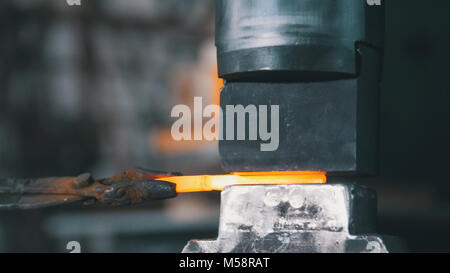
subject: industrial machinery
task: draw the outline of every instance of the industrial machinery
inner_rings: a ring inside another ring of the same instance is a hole
[[[369,5],[362,0],[216,0],[216,39],[219,76],[225,80],[220,102],[224,116],[231,115],[234,122],[223,119],[223,133],[235,136],[238,130],[239,119],[226,107],[240,105],[244,109],[251,105],[265,105],[271,109],[277,106],[279,110],[278,144],[275,150],[264,151],[259,148],[267,139],[223,139],[218,142],[223,169],[230,175],[208,176],[184,176],[174,173],[161,173],[137,169],[125,172],[109,179],[95,180],[88,174],[70,178],[54,178],[31,180],[4,179],[0,186],[0,193],[7,195],[0,206],[4,208],[32,208],[78,201],[98,201],[115,205],[129,205],[145,201],[175,197],[177,193],[217,190],[223,190],[218,240],[208,241],[190,241],[183,252],[378,252],[401,251],[401,245],[395,238],[376,235],[376,192],[352,183],[362,176],[377,174],[378,98],[381,79],[383,44],[383,5]],[[244,135],[253,129],[247,121]]]
[[[216,8],[216,40],[219,75],[227,81],[221,92],[221,107],[227,117],[228,105],[276,105],[279,109],[279,148],[270,152],[259,149],[265,140],[222,140],[219,144],[222,166],[226,171],[238,172],[318,171],[327,173],[328,185],[282,185],[232,186],[222,192],[221,215],[218,239],[214,241],[192,241],[185,247],[184,252],[378,252],[401,251],[401,243],[395,238],[375,235],[376,211],[376,193],[366,188],[349,183],[361,176],[377,174],[378,128],[378,100],[382,69],[384,5],[369,5],[364,1],[303,0],[299,1],[279,0],[218,0]],[[223,125],[224,135],[236,126],[237,116],[231,126]],[[245,133],[252,129],[247,125]]]

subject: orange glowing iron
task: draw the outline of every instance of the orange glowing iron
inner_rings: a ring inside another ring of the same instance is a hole
[[[326,183],[326,172],[316,172],[296,171],[294,172],[265,172],[243,173],[234,173],[223,175],[204,175],[182,176],[173,176],[158,178],[156,180],[166,181],[176,184],[176,192],[179,193],[198,192],[205,191],[222,191],[226,186],[235,185],[252,185],[271,184],[278,185],[301,184],[322,184]]]
[[[321,184],[326,183],[326,172],[270,172],[234,173],[223,175],[204,175],[182,176],[177,173],[170,173],[146,170],[141,168],[128,170],[109,178],[97,180],[87,173],[74,177],[56,177],[32,179],[0,179],[0,209],[25,209],[45,207],[80,201],[91,202],[99,202],[115,206],[138,204],[146,201],[166,199],[175,197],[179,193],[183,193],[207,191],[222,191],[226,186],[237,185],[260,185]]]

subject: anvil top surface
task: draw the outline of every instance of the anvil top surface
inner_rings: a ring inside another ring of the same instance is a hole
[[[274,232],[285,232],[301,230],[330,231],[343,231],[351,233],[370,232],[375,232],[376,206],[376,195],[374,191],[363,187],[349,184],[326,184],[324,185],[261,185],[231,186],[226,188],[222,193],[220,230],[222,235],[236,230],[251,230],[262,235]]]

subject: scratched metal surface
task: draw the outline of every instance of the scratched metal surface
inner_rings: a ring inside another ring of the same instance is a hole
[[[258,253],[319,253],[368,252],[383,253],[393,251],[398,251],[400,245],[392,238],[375,234],[376,206],[376,194],[372,190],[355,185],[345,184],[331,184],[327,185],[313,185],[233,186],[228,188],[222,193],[221,214],[218,239],[214,241],[190,241],[182,251],[189,253],[193,252]]]
[[[301,0],[297,1],[283,0],[218,0],[216,4],[216,43],[218,50],[219,73],[222,77],[233,79],[237,78],[234,74],[260,71],[281,72],[289,72],[296,71],[297,77],[299,72],[356,74],[355,42],[365,42],[373,45],[382,46],[383,10],[381,6],[368,6],[365,1],[355,0],[338,1],[330,0]]]

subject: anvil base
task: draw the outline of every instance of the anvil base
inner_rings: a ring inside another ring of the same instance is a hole
[[[376,235],[376,217],[377,209],[376,192],[360,186],[349,184],[327,184],[323,185],[263,185],[235,186],[227,187],[221,194],[221,213],[218,236],[217,240],[190,240],[183,250],[184,253],[361,253],[370,252],[375,253],[398,252],[404,249],[398,239],[390,236]]]

